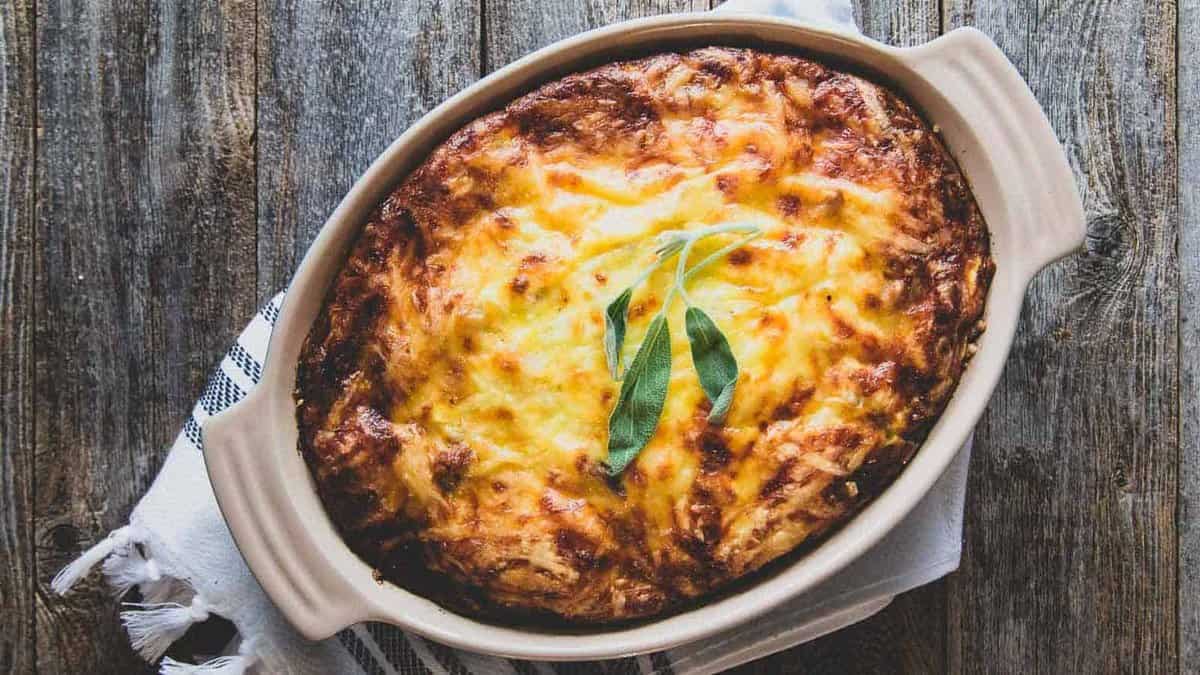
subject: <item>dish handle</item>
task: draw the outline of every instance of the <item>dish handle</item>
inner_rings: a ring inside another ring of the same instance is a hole
[[[1050,263],[1075,251],[1085,243],[1086,219],[1069,161],[1038,101],[1015,67],[988,36],[976,29],[965,26],[918,47],[903,50],[909,66],[932,86],[961,117],[962,129],[975,138],[971,148],[954,150],[960,162],[971,163],[971,151],[987,155],[991,166],[1004,175],[992,175],[992,185],[1005,195],[1000,201],[1010,210],[1005,216],[1020,239],[1020,263],[1026,280]],[[979,197],[981,184],[973,185]]]
[[[365,601],[334,564],[317,567],[302,563],[305,553],[322,550],[309,528],[290,502],[286,480],[269,459],[277,450],[278,439],[272,436],[270,401],[260,393],[261,387],[253,390],[241,401],[205,421],[202,426],[204,456],[213,492],[238,549],[271,601],[300,633],[312,641],[329,637],[342,628],[365,619],[369,613]]]

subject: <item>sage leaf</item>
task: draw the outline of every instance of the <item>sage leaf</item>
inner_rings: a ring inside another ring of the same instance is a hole
[[[690,345],[693,361],[701,386],[712,405],[708,418],[709,422],[718,424],[722,423],[730,407],[738,375],[738,366],[725,336],[711,318],[700,308],[692,306],[687,308],[685,315],[685,325]]]
[[[738,375],[738,367],[725,336],[707,314],[692,304],[685,290],[686,281],[733,250],[761,235],[759,227],[742,224],[725,224],[694,231],[670,230],[662,232],[657,237],[656,261],[606,308],[604,346],[607,363],[613,378],[622,382],[617,402],[610,416],[607,469],[611,477],[620,475],[653,437],[665,404],[671,369],[671,348],[667,314],[676,292],[687,306],[685,322],[694,364],[702,387],[712,406],[708,418],[710,423],[722,424],[730,408]],[[663,302],[662,308],[652,321],[642,342],[622,377],[620,370],[620,358],[628,320],[628,311],[634,289],[677,253],[679,258],[674,281]],[[688,253],[699,239],[728,232],[749,232],[747,236],[714,252],[692,268],[687,268]]]
[[[651,321],[644,339],[626,372],[616,404],[610,416],[607,466],[610,476],[617,476],[633,461],[652,437],[658,425],[666,399],[671,369],[671,346],[668,322],[664,313],[660,313]]]
[[[628,315],[628,309],[634,288],[630,287],[621,293],[605,310],[605,325],[604,346],[607,363],[611,374],[614,380],[620,380],[620,356],[625,335]]]

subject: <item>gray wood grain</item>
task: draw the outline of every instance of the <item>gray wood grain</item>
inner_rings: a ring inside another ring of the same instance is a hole
[[[478,1],[462,0],[431,3],[418,0],[352,3],[329,6],[295,0],[264,0],[260,6],[258,23],[258,292],[264,299],[285,286],[310,241],[356,179],[384,149],[423,113],[478,78],[481,68],[481,23]]]
[[[45,672],[130,672],[140,666],[115,618],[117,607],[95,575],[65,600],[52,596],[46,583],[64,563],[127,519],[132,506],[150,484],[165,453],[229,340],[254,311],[253,134],[253,4],[245,1],[201,6],[189,1],[134,5],[41,3],[37,19],[37,114],[41,125],[36,158],[36,264],[35,509],[38,666]]]
[[[1172,672],[1176,670],[1176,531],[1178,436],[1177,377],[1179,292],[1176,255],[1175,4],[1124,1],[1039,3],[996,0],[947,0],[946,28],[971,24],[993,36],[1028,81],[1067,150],[1084,198],[1088,219],[1086,251],[1043,272],[1031,286],[1005,374],[978,429],[969,490],[965,557],[948,596],[949,667],[956,672]]]
[[[33,619],[34,607],[33,580],[32,439],[33,344],[32,340],[33,284],[33,157],[35,140],[33,54],[33,6],[27,2],[16,2],[0,15],[0,53],[4,75],[0,79],[0,673],[32,672],[35,662]]]
[[[709,8],[709,0],[486,0],[485,5],[485,24],[487,31],[485,69],[491,71],[541,47],[571,35],[619,21],[667,13],[705,10]]]
[[[1180,303],[1178,313],[1179,325],[1180,401],[1179,505],[1178,509],[1179,537],[1178,556],[1179,658],[1180,672],[1200,672],[1200,128],[1200,13],[1200,3],[1183,1],[1178,8],[1177,82],[1179,165],[1178,170]]]
[[[887,44],[902,47],[919,45],[936,38],[941,32],[940,2],[936,0],[853,0],[856,21],[864,34]]]

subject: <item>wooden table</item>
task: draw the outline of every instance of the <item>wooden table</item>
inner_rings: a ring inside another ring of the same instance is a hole
[[[81,549],[125,521],[219,357],[258,304],[284,285],[320,223],[371,160],[420,114],[475,79],[536,47],[591,27],[641,15],[707,8],[708,0],[461,0],[341,3],[334,9],[294,0],[85,3],[18,0],[3,7],[0,162],[0,668],[7,672],[134,672],[141,668],[117,622],[114,602],[94,577],[66,600],[51,595],[49,577]],[[972,463],[963,567],[944,581],[908,594],[864,624],[748,667],[745,672],[1194,672],[1200,668],[1200,361],[1200,263],[1200,3],[1071,0],[864,0],[855,3],[865,32],[892,44],[919,44],[960,25],[976,25],[996,40],[1031,84],[1068,151],[1086,202],[1090,229],[1085,252],[1042,273],[1031,288],[1007,371],[978,430]]]

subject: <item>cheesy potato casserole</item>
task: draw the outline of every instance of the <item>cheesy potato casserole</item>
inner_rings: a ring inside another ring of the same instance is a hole
[[[744,49],[706,48],[611,64],[550,83],[457,131],[381,203],[355,243],[304,345],[295,387],[300,445],[326,508],[350,547],[387,579],[468,614],[538,616],[593,623],[652,616],[713,591],[830,532],[885,488],[908,462],[947,402],[974,347],[993,270],[987,230],[968,187],[935,133],[908,104],[884,87],[804,58]],[[639,453],[619,472],[609,461],[610,417],[624,392],[605,359],[606,308],[631,285],[621,362],[630,364],[660,311],[670,332],[661,414]],[[715,420],[691,354],[683,317],[687,303],[704,309],[723,334],[737,366],[727,413]],[[725,247],[730,251],[686,280],[686,292],[666,304],[678,272],[658,248],[664,233],[686,234],[708,228],[719,232],[693,242],[692,262]],[[733,248],[741,234],[719,231],[726,224],[759,234]]]

